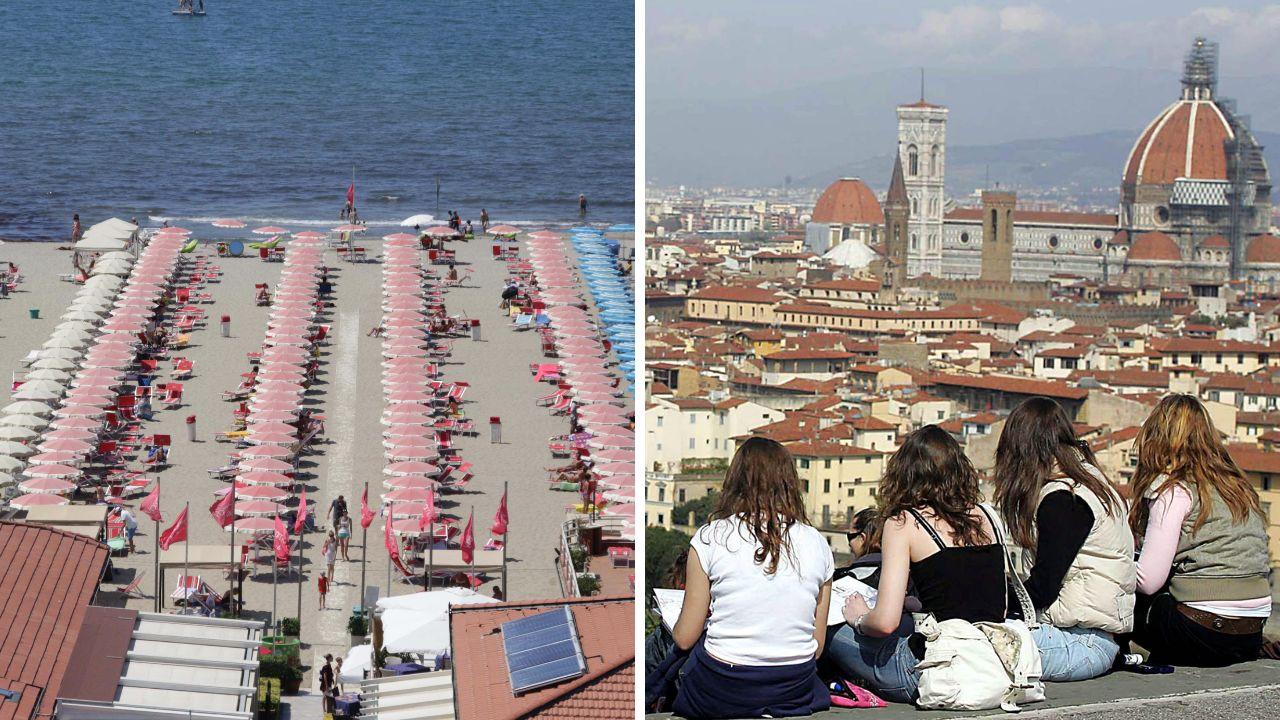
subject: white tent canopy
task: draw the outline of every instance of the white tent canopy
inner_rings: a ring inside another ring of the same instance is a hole
[[[412,653],[435,656],[448,651],[450,634],[448,613],[450,606],[460,604],[481,604],[494,602],[492,598],[464,588],[449,588],[379,599],[376,606],[382,620],[384,646],[389,653]]]

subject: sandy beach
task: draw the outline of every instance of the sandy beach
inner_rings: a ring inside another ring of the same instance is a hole
[[[568,421],[534,405],[550,386],[533,382],[527,366],[541,357],[537,333],[512,331],[506,312],[497,308],[506,264],[493,260],[488,239],[453,243],[466,282],[445,294],[448,312],[480,319],[483,340],[456,339],[441,379],[471,383],[463,409],[480,431],[479,436],[456,438],[462,459],[473,464],[474,478],[464,493],[442,496],[442,512],[465,520],[474,508],[477,547],[484,544],[505,482],[509,484],[509,598],[515,600],[560,597],[554,558],[565,511],[577,496],[548,491],[545,468],[562,463],[549,456],[547,438],[567,431]],[[207,509],[226,482],[211,478],[206,469],[224,465],[235,446],[214,441],[214,434],[231,428],[234,404],[220,399],[223,392],[235,388],[249,366],[246,354],[261,348],[269,308],[254,306],[254,284],[277,285],[281,265],[247,257],[216,260],[223,270],[221,282],[207,286],[214,303],[205,306],[209,324],[192,333],[189,349],[175,353],[195,361],[195,376],[185,383],[184,405],[160,409],[143,430],[172,435],[171,466],[156,474],[161,484],[161,507],[167,525],[188,501],[191,505],[190,543],[229,546],[228,534],[216,526]],[[378,262],[346,263],[329,250],[325,263],[336,268],[329,342],[322,347],[320,372],[303,401],[325,416],[326,436],[303,460],[307,494],[321,528],[328,528],[327,510],[333,497],[344,495],[354,519],[359,519],[359,495],[367,480],[372,504],[380,494],[384,461],[382,444],[381,341],[366,334],[381,316],[381,266]],[[44,343],[78,286],[57,279],[70,269],[70,254],[51,244],[9,243],[0,248],[0,259],[17,262],[25,278],[18,291],[0,303],[0,362],[16,371],[23,356]],[[316,583],[320,533],[308,534],[301,606],[304,665],[325,652],[344,653],[348,644],[346,622],[352,607],[360,604],[361,532],[357,522],[350,549],[351,562],[338,561],[326,611],[319,611]],[[152,610],[154,525],[142,517],[134,554],[114,559],[116,577],[102,586],[100,603],[125,602],[114,590],[142,571],[147,599],[128,599],[127,606]],[[366,583],[382,594],[404,594],[422,589],[394,579],[388,590],[388,565],[380,517],[369,527]],[[252,572],[244,584],[245,617],[268,620],[272,606],[271,572]],[[298,615],[298,578],[282,574],[276,587],[279,618]],[[488,419],[502,417],[503,443],[490,444]],[[191,414],[197,419],[197,442],[188,442],[184,420]],[[165,610],[178,573],[169,572],[161,594]],[[223,314],[231,317],[231,337],[222,338],[217,321]],[[380,253],[380,240],[361,241],[373,258]],[[495,572],[479,591],[489,595],[500,578]],[[206,578],[219,591],[227,590],[227,579]],[[39,308],[40,319],[30,319],[29,308]],[[211,244],[198,251],[213,254]]]

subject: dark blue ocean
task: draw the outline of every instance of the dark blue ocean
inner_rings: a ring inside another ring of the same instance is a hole
[[[173,17],[176,0],[4,0],[0,2],[0,239],[66,239],[73,212],[88,224],[112,215],[155,223],[168,219],[198,230],[202,219],[234,217],[295,227],[335,225],[354,166],[360,218],[382,226],[419,213],[437,214],[436,183],[440,183],[440,214],[451,208],[474,220],[483,206],[495,221],[568,222],[576,219],[579,192],[589,197],[589,222],[631,223],[634,199],[634,3],[610,0],[483,1],[395,0],[205,0],[204,18]]]

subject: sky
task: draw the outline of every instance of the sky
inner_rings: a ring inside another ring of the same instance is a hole
[[[845,160],[882,155],[892,149],[895,136],[894,104],[917,99],[922,67],[928,99],[950,106],[949,143],[982,146],[1009,140],[1063,137],[1118,130],[1137,130],[1178,95],[1182,58],[1196,34],[1220,43],[1220,94],[1235,97],[1258,130],[1280,130],[1280,63],[1280,4],[1245,2],[1217,5],[1181,0],[1105,2],[905,2],[810,0],[780,3],[761,0],[648,0],[646,23],[646,156],[649,181],[664,184],[770,184],[786,175],[803,176]]]

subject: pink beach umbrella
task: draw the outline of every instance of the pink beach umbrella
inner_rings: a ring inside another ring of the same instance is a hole
[[[230,229],[236,229],[243,228],[247,225],[241,221],[233,219],[219,219],[210,223],[215,227]]]
[[[247,448],[240,451],[239,456],[246,459],[277,459],[291,457],[295,454],[288,448],[278,445],[261,445]]]
[[[591,469],[593,473],[604,476],[634,477],[636,466],[631,462],[606,462],[593,466]]]
[[[271,501],[259,499],[251,499],[243,501],[238,500],[241,496],[238,492],[234,510],[237,516],[245,517],[248,516],[273,516],[286,510],[281,504]]]
[[[262,517],[248,517],[250,518],[238,519],[234,522],[224,527],[224,530],[248,533],[270,532],[275,529],[274,518]]]
[[[430,493],[428,489],[412,488],[406,488],[391,491],[383,494],[382,501],[384,505],[391,502],[401,503],[402,502],[416,502],[425,503],[430,497]],[[399,505],[396,506],[397,514],[401,514]]]
[[[27,509],[39,506],[44,506],[65,505],[69,504],[69,499],[64,496],[54,494],[42,493],[31,493],[14,498],[8,502],[12,506],[21,509]]]
[[[51,431],[44,435],[46,441],[37,447],[42,450],[53,449],[73,450],[77,448],[69,447],[50,448],[49,444],[55,441],[64,441],[83,442],[87,449],[92,449],[93,445],[89,442],[97,439],[96,433],[81,429],[64,428]]]
[[[398,447],[396,448],[387,450],[386,455],[391,461],[427,461],[436,459],[438,456],[438,450],[430,447]]]
[[[295,469],[291,463],[274,458],[249,458],[241,462],[238,467],[241,472],[258,471],[278,473],[289,473],[294,471]]]
[[[95,420],[84,417],[69,417],[56,420],[51,424],[57,429],[75,429],[94,430],[100,428],[103,423],[99,420]]]
[[[457,231],[450,227],[446,226],[434,226],[422,231],[425,234],[434,237],[452,237],[458,234]]]
[[[604,450],[596,450],[590,451],[590,456],[593,460],[609,462],[620,462],[633,463],[635,456],[634,450],[609,449]]]
[[[28,465],[35,466],[63,464],[78,462],[82,458],[83,452],[59,451],[48,451],[33,455],[27,459]]]
[[[331,232],[346,233],[361,233],[367,230],[366,226],[354,224],[346,224],[331,228]]]
[[[253,234],[264,235],[279,235],[288,234],[287,229],[276,226],[262,226],[252,230]]]
[[[297,442],[298,438],[292,433],[267,432],[259,433],[253,433],[251,432],[247,439],[249,443],[258,445],[271,444],[290,444]]]
[[[292,237],[296,240],[298,239],[305,240],[322,240],[327,236],[323,233],[312,231],[305,231],[296,234]]]
[[[250,500],[260,500],[278,502],[285,500],[292,496],[286,491],[277,487],[266,485],[251,485],[243,487],[236,487],[237,505],[241,499]],[[215,494],[219,496],[223,496],[231,491],[230,487],[219,489]]]
[[[417,241],[417,236],[407,233],[394,233],[389,235],[383,236],[383,240],[390,242]]]
[[[438,486],[438,482],[431,478],[421,475],[411,475],[407,476],[393,477],[384,479],[384,486],[391,490],[417,489],[422,490],[431,489]]]
[[[416,461],[402,461],[389,464],[383,470],[384,474],[392,476],[421,475],[430,475],[438,472],[438,468],[434,465],[426,462]]]
[[[282,487],[290,485],[295,482],[294,478],[279,472],[274,472],[251,470],[253,471],[242,471],[237,474],[237,481],[247,484],[254,485],[267,485],[277,487]]]
[[[100,418],[105,414],[105,410],[101,408],[87,405],[76,405],[60,408],[55,410],[55,416],[62,418],[74,418],[78,417],[87,418]]]
[[[23,493],[64,495],[73,492],[76,488],[75,483],[60,479],[48,478],[37,478],[20,482],[18,486]]]
[[[423,502],[394,502],[394,517],[416,518],[422,515],[426,509],[426,504]]]

